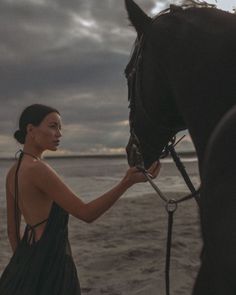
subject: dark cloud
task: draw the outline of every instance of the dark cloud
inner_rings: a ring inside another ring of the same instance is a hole
[[[130,51],[135,38],[135,33],[128,20],[123,1],[111,0],[18,0],[1,0],[0,5],[0,71],[1,75],[0,84],[0,100],[1,104],[0,115],[0,156],[10,142],[13,146],[9,149],[10,153],[15,149],[14,142],[10,139],[17,126],[17,120],[23,108],[32,103],[43,103],[51,105],[59,109],[62,114],[65,127],[63,149],[76,152],[79,146],[82,151],[105,151],[124,148],[128,135],[129,129],[126,122],[128,117],[126,83],[123,73],[125,66],[129,59]],[[149,15],[158,1],[152,0],[136,0]],[[169,2],[158,0],[159,7]]]

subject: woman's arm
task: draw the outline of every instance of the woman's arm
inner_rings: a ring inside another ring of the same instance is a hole
[[[16,229],[15,210],[14,197],[12,193],[10,192],[9,179],[9,173],[6,178],[6,193],[7,213],[7,231],[10,244],[13,251],[13,253],[14,253],[17,247],[17,240]],[[19,224],[21,224],[21,213],[19,210]],[[20,228],[19,231],[19,236],[21,236],[20,232]]]
[[[78,197],[74,193],[68,186],[64,184],[60,178],[52,168],[43,162],[39,162],[32,170],[31,177],[31,182],[39,189],[45,193],[48,197],[52,199],[61,207],[66,211],[71,214],[77,218],[82,220],[86,222],[92,222],[102,215],[105,211],[106,212],[127,189],[134,184],[140,182],[145,182],[146,180],[145,176],[137,169],[133,167],[128,170],[124,177],[117,185],[107,192],[101,196],[86,204]],[[159,173],[160,167],[159,163],[155,163],[148,172],[152,173],[155,177]]]

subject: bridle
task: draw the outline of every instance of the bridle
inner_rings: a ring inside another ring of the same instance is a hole
[[[129,120],[130,124],[130,141],[128,145],[129,153],[128,161],[130,166],[136,166],[139,170],[143,172],[147,180],[159,196],[165,203],[165,207],[168,214],[168,229],[166,251],[165,279],[166,281],[166,295],[170,294],[169,272],[170,270],[171,244],[172,236],[173,216],[179,204],[190,199],[194,198],[200,208],[200,199],[199,201],[200,187],[196,190],[184,166],[175,150],[175,147],[182,138],[177,143],[175,135],[165,147],[160,157],[160,158],[164,158],[169,155],[171,155],[178,169],[183,177],[185,182],[191,193],[176,200],[167,198],[153,181],[152,178],[144,168],[144,164],[141,145],[139,139],[134,130],[134,123],[133,119],[134,111],[138,112],[142,116],[142,120],[149,124],[151,126],[155,126],[143,107],[141,99],[141,89],[140,76],[143,49],[144,45],[144,34],[137,39],[133,55],[125,71],[128,82],[128,86],[129,92],[128,96],[130,112]],[[160,128],[164,132],[170,132],[169,128],[165,126],[158,126],[158,131]],[[173,134],[177,133],[172,130]]]
[[[145,170],[144,167],[144,163],[142,155],[143,154],[141,144],[139,139],[134,130],[134,122],[132,116],[136,110],[142,117],[142,121],[154,128],[155,126],[150,117],[145,110],[142,103],[141,97],[141,83],[140,78],[141,64],[143,56],[144,35],[141,35],[139,39],[136,40],[136,44],[132,58],[125,71],[128,82],[128,88],[129,92],[128,96],[130,112],[129,120],[130,126],[130,141],[128,145],[131,153],[131,159],[130,166],[137,166]],[[160,158],[164,158],[171,155],[177,167],[180,171],[191,193],[195,194],[195,190],[182,163],[181,162],[175,150],[175,146],[184,138],[182,137],[177,143],[174,135],[171,140],[167,143],[162,152]],[[158,131],[160,128],[162,132],[169,132],[175,135],[177,131],[168,127],[158,124]],[[151,147],[151,150],[155,150],[155,147]]]

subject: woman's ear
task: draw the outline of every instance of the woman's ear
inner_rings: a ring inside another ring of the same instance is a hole
[[[33,138],[34,138],[34,134],[35,126],[32,124],[28,124],[26,128],[27,134]]]

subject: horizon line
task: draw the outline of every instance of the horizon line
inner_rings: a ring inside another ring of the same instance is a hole
[[[85,158],[127,158],[127,155],[124,153],[120,154],[80,154],[62,155],[50,155],[43,157],[46,159],[66,159]],[[181,151],[176,153],[179,154],[177,155],[184,157],[196,157],[197,159],[197,155],[195,151]],[[14,156],[10,157],[1,157],[0,155],[0,161],[3,160],[14,160],[15,158]],[[172,157],[170,155],[166,157],[168,158]]]

